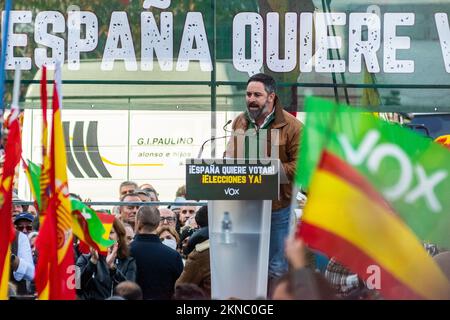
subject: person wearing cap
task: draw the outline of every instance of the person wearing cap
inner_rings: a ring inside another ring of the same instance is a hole
[[[26,234],[30,233],[32,230],[31,225],[33,221],[33,216],[29,213],[20,213],[15,218],[14,223],[16,230],[15,238],[11,246],[11,262],[12,275],[10,279],[17,287],[17,295],[26,295],[32,293],[27,290],[27,281],[33,281],[34,277],[35,269],[32,252],[29,240]]]
[[[22,232],[27,235],[32,232],[33,228],[32,224],[34,220],[34,218],[32,214],[27,212],[22,212],[15,216],[14,221],[14,225],[17,231],[18,231]]]

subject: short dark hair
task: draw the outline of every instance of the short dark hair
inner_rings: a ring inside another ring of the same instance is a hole
[[[200,227],[204,227],[208,226],[208,207],[206,206],[202,206],[197,212],[195,216],[195,220],[198,226]]]
[[[143,299],[143,295],[142,291],[140,287],[137,283],[130,281],[124,281],[120,283],[115,287],[114,291],[115,295],[122,297],[127,300],[141,300]]]
[[[198,285],[191,283],[181,283],[177,285],[176,285],[174,293],[172,299],[175,300],[207,300],[207,297],[205,293]]]
[[[260,73],[259,73],[250,77],[248,81],[247,80],[247,85],[251,82],[260,82],[264,84],[266,92],[269,94],[277,92],[276,91],[276,83],[275,79],[271,76],[266,74]]]
[[[152,232],[158,228],[160,221],[160,215],[159,211],[156,207],[150,206],[142,206],[138,211],[136,217],[136,223],[137,225],[141,224],[146,231]]]

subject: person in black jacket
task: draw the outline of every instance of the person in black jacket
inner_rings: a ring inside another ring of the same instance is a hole
[[[176,281],[182,272],[183,268],[182,258],[178,252],[163,244],[156,233],[160,220],[160,215],[159,211],[156,207],[142,206],[139,210],[136,216],[136,228],[137,234],[130,246],[131,255],[136,259],[137,271],[137,281],[143,292],[143,298],[146,299],[167,300],[171,298],[174,292],[174,286]]]
[[[187,245],[183,248],[183,252],[186,257],[194,250],[196,245],[205,241],[209,239],[208,218],[208,210],[207,206],[202,206],[197,212],[195,216],[195,220],[199,228],[190,236]]]
[[[129,256],[129,251],[126,239],[126,232],[122,223],[115,217],[109,238],[117,241],[114,245],[109,248],[107,256],[100,255],[95,249],[91,248],[90,254],[84,254],[79,257],[76,263],[80,273],[80,286],[77,285],[77,294],[81,299],[92,300],[104,300],[113,295],[114,289],[120,282],[127,281],[136,281],[136,266],[135,259]]]

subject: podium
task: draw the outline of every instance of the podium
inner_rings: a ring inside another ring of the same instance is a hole
[[[271,215],[271,200],[238,200],[234,201],[220,200],[213,200],[208,203],[208,212],[210,240],[211,288],[212,299],[228,299],[232,297],[242,299],[251,299],[266,298],[267,292],[269,248]],[[222,229],[222,224],[225,212],[229,212],[232,228],[228,241]]]
[[[268,268],[272,199],[278,199],[280,180],[280,160],[260,160],[226,159],[187,159],[186,168],[186,184],[187,198],[193,200],[208,200],[209,237],[210,241],[211,293],[213,299],[265,299],[267,294]]]

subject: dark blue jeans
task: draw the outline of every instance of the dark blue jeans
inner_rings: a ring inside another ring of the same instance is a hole
[[[290,207],[288,207],[272,212],[271,219],[270,245],[269,252],[269,266],[268,273],[269,277],[276,278],[281,276],[288,271],[288,264],[284,252],[285,241],[288,235],[289,231],[290,211]]]

